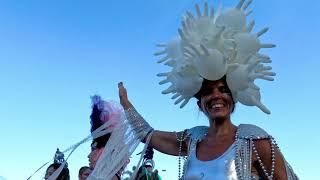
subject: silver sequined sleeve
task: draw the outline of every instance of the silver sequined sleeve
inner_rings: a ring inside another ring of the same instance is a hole
[[[125,111],[126,116],[129,122],[129,123],[136,134],[141,141],[143,141],[152,130],[153,132],[153,129],[145,119],[138,113],[134,107],[131,107],[126,110]]]

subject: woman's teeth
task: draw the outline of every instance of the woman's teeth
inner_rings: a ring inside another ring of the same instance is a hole
[[[223,104],[214,104],[210,107],[213,108],[220,108],[224,106]]]

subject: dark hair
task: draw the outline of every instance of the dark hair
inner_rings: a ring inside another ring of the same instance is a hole
[[[102,112],[103,111],[99,110],[97,105],[93,105],[92,110],[92,112],[90,116],[91,122],[90,120],[91,126],[91,133],[105,123],[101,120],[100,116]],[[95,147],[101,149],[99,148],[103,148],[105,146],[111,135],[111,132],[100,137],[94,139],[92,143],[92,144],[96,143]]]
[[[153,159],[153,156],[154,152],[152,147],[148,146],[145,153],[143,157],[144,157],[145,160],[149,159]]]
[[[90,167],[86,166],[84,166],[79,169],[79,175],[78,173],[79,177],[82,173],[83,174],[84,171],[88,169],[90,169]]]
[[[95,147],[99,149],[105,147],[105,146],[107,143],[111,135],[111,133],[109,133],[100,137],[96,138],[93,140],[91,145],[93,146],[94,143],[95,145]]]
[[[98,108],[98,106],[97,105],[93,105],[92,110],[90,117],[91,121],[90,120],[91,126],[91,133],[102,125],[103,125],[103,123],[100,118],[101,112]]]
[[[201,86],[200,90],[193,96],[197,99],[198,99],[198,102],[202,101],[201,100],[201,95],[202,95],[204,91],[206,91],[207,84],[210,82],[212,82],[212,81],[205,79],[204,79]],[[231,113],[234,112],[235,107],[235,103],[230,89],[228,86],[226,79],[226,76],[224,76],[220,79],[215,81],[222,81],[225,85],[227,89],[228,94],[230,95],[233,103],[233,107]]]
[[[69,169],[66,167],[64,167],[59,175],[56,180],[70,180]],[[52,167],[56,170],[60,167],[61,164],[57,163],[55,163],[51,164],[47,169],[46,172],[47,174],[48,169]]]

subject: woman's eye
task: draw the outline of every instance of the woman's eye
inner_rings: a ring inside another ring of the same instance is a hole
[[[219,91],[222,93],[229,93],[229,91],[225,86],[221,86],[220,88],[219,86]]]
[[[202,95],[205,96],[210,94],[212,92],[208,89],[207,89],[203,91]]]

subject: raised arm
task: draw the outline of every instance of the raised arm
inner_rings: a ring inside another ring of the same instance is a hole
[[[179,150],[181,145],[181,155],[185,156],[187,153],[187,146],[186,133],[182,132],[177,133],[175,132],[167,132],[154,130],[151,127],[137,111],[129,100],[127,94],[126,88],[124,87],[122,82],[121,81],[118,85],[120,102],[124,109],[126,113],[128,119],[130,123],[136,131],[144,131],[145,137],[150,131],[154,131],[150,141],[149,146],[150,146],[159,151],[166,154],[175,155],[179,155]],[[180,143],[179,139],[183,141]],[[144,139],[140,139],[143,141],[144,143]]]

